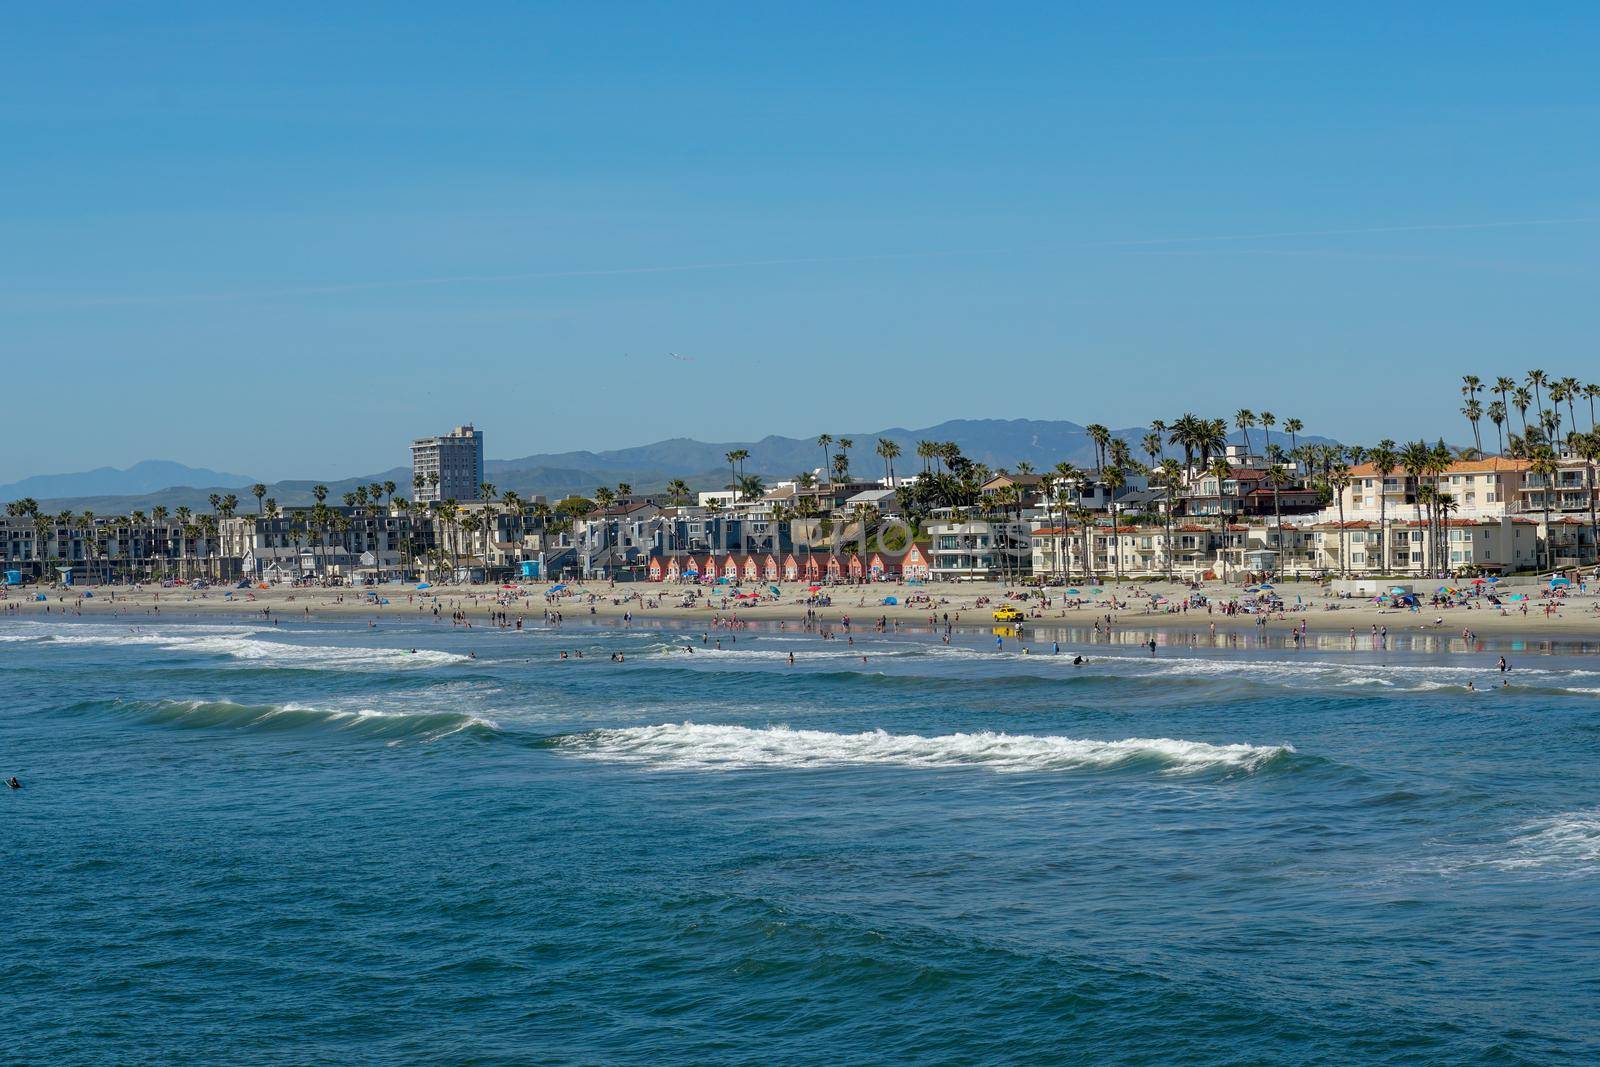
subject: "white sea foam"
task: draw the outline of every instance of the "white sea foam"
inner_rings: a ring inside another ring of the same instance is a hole
[[[1133,763],[1149,763],[1165,773],[1182,773],[1213,769],[1255,770],[1273,759],[1294,751],[1290,746],[1219,745],[1164,738],[1134,738],[1110,741],[984,732],[931,736],[889,734],[882,731],[847,734],[782,727],[755,728],[687,723],[600,730],[560,739],[559,749],[581,757],[685,769],[797,768],[873,764],[931,768],[981,767],[1005,773],[1105,769]]]
[[[1521,826],[1510,842],[1509,854],[1494,861],[1492,865],[1509,870],[1541,869],[1571,874],[1600,874],[1600,807],[1559,814]]]
[[[301,645],[281,640],[262,640],[258,635],[275,631],[236,627],[204,627],[160,629],[138,627],[71,626],[51,630],[46,636],[54,644],[112,647],[143,645],[176,652],[226,656],[239,661],[311,669],[351,670],[429,667],[468,661],[468,656],[438,650],[348,646]]]

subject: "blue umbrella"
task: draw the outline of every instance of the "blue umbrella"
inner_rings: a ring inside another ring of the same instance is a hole
[[[1065,591],[1070,595],[1080,595],[1080,590],[1073,588],[1069,588]]]
[[[898,599],[894,596],[888,596],[883,599],[882,603],[885,605],[898,605]]]
[[[415,587],[419,590],[431,588],[431,583],[424,582],[419,584]]]
[[[547,592],[552,593],[563,590],[567,587],[565,583],[560,583],[551,587]]]

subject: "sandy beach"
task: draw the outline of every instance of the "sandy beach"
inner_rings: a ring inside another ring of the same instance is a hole
[[[49,590],[43,602],[13,588],[0,597],[0,610],[8,618],[173,618],[207,616],[271,618],[287,623],[318,618],[388,620],[462,617],[474,625],[492,624],[498,613],[508,622],[544,622],[547,612],[559,612],[563,622],[656,621],[710,625],[815,622],[826,627],[850,619],[855,628],[946,625],[966,631],[997,629],[993,610],[1007,604],[1024,612],[1024,632],[1066,631],[1219,634],[1260,631],[1285,636],[1298,627],[1317,635],[1423,634],[1460,638],[1466,630],[1476,637],[1510,640],[1600,641],[1600,598],[1593,587],[1554,600],[1556,611],[1546,613],[1543,583],[1511,580],[1498,585],[1501,597],[1519,593],[1527,598],[1497,607],[1478,597],[1461,604],[1405,610],[1330,595],[1314,582],[1286,582],[1276,589],[1285,609],[1267,614],[1226,614],[1222,606],[1232,601],[1253,603],[1257,595],[1234,583],[1211,582],[1195,590],[1180,584],[1138,582],[1076,588],[1081,595],[1072,597],[1059,588],[1037,591],[986,583],[908,585],[893,583],[829,587],[813,594],[804,584],[782,583],[774,600],[766,583],[757,587],[767,599],[738,599],[733,589],[724,594],[648,583],[572,583],[554,595],[544,586],[436,586],[426,590],[390,585],[376,589],[376,599],[363,589],[275,587],[251,590],[111,587]],[[1211,604],[1169,611],[1195,592],[1204,595]]]

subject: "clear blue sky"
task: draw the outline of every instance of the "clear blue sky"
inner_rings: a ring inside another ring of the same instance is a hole
[[[675,434],[720,439],[930,424],[950,417],[1056,417],[1121,425],[1179,413],[1269,409],[1345,439],[1464,432],[1454,385],[1462,372],[1596,375],[1600,225],[1600,219],[1600,10],[1591,4],[1483,5],[1056,4],[821,4],[185,5],[12,5],[0,46],[0,358],[5,436],[0,479],[159,457],[268,477],[353,475],[405,462],[408,438],[471,419],[487,431],[491,456],[637,443]]]

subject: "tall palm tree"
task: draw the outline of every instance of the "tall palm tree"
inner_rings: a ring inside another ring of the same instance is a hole
[[[666,488],[669,502],[676,506],[684,506],[689,498],[690,490],[686,482],[680,478],[676,478],[668,482]]]
[[[1389,564],[1389,546],[1391,537],[1387,527],[1386,515],[1387,495],[1385,489],[1385,481],[1401,461],[1393,440],[1385,438],[1371,452],[1368,458],[1377,476],[1380,511],[1379,533],[1380,539],[1380,571],[1388,574]]]
[[[1600,434],[1593,430],[1588,433],[1577,435],[1575,451],[1585,464],[1585,486],[1590,518],[1591,544],[1600,554],[1600,525],[1597,521],[1596,496],[1596,464],[1600,459]]]
[[[1267,479],[1273,490],[1273,501],[1276,531],[1276,557],[1280,564],[1279,575],[1285,573],[1281,565],[1286,556],[1281,515],[1280,493],[1282,487],[1290,481],[1289,471],[1274,458],[1267,472]],[[1272,452],[1272,447],[1268,445],[1268,451]],[[1263,413],[1264,420],[1269,413]],[[1281,448],[1277,452],[1281,456]]]
[[[1144,435],[1141,444],[1142,449],[1149,458],[1149,463],[1152,468],[1156,465],[1162,449],[1162,440],[1159,433],[1149,432]]]
[[[1173,459],[1162,460],[1154,472],[1154,479],[1166,492],[1166,505],[1164,512],[1166,555],[1166,576],[1169,581],[1173,579],[1174,570],[1173,547],[1173,520],[1177,495],[1183,483],[1183,472],[1181,466]]]
[[[840,449],[840,453],[845,459],[844,473],[840,480],[849,481],[849,470],[850,450],[853,448],[854,442],[852,438],[842,437],[838,441]]]
[[[398,485],[392,480],[385,480],[382,484],[383,490],[389,505],[392,509],[394,502],[394,495]]]
[[[1523,429],[1523,437],[1525,442],[1528,434],[1527,412],[1533,401],[1533,393],[1526,387],[1518,386],[1512,392],[1513,403],[1519,413]]]
[[[1590,383],[1584,385],[1582,389],[1584,397],[1588,400],[1591,419],[1591,433],[1596,432],[1597,428],[1595,406],[1595,401],[1600,395],[1600,384]]]
[[[1106,463],[1106,453],[1110,438],[1110,430],[1102,424],[1095,423],[1086,427],[1086,431],[1095,448],[1097,470],[1104,467]]]
[[[930,472],[930,460],[937,458],[938,452],[936,443],[929,440],[918,440],[916,447],[916,453],[923,461],[923,473],[926,477]]]
[[[1297,452],[1299,447],[1296,435],[1304,429],[1303,422],[1298,418],[1289,418],[1283,423],[1284,431],[1291,436],[1291,454]]]
[[[830,464],[831,446],[834,441],[833,435],[826,433],[818,435],[817,444],[823,453],[824,463],[821,468],[825,477],[830,468]]]
[[[1102,468],[1100,479],[1107,492],[1111,517],[1113,557],[1116,579],[1120,584],[1121,577],[1119,504],[1116,495],[1126,484],[1126,473],[1120,465],[1114,463]]]
[[[1334,464],[1328,475],[1329,485],[1338,503],[1340,535],[1340,575],[1348,575],[1348,537],[1345,525],[1344,498],[1344,491],[1351,483],[1350,468],[1341,461]]]
[[[1476,449],[1481,455],[1482,445],[1479,422],[1483,415],[1483,407],[1477,398],[1469,398],[1463,406],[1461,412],[1469,421],[1473,435]]]
[[[1504,401],[1494,400],[1487,407],[1487,416],[1495,426],[1497,435],[1497,455],[1503,456],[1505,452],[1505,446],[1503,434],[1503,426],[1507,418],[1507,411]]]
[[[1273,426],[1276,425],[1276,417],[1272,412],[1264,411],[1259,414],[1259,421],[1263,429],[1265,439],[1264,448],[1264,452],[1271,449],[1270,433]]]
[[[251,492],[258,502],[258,515],[261,514],[262,506],[262,501],[267,491],[267,486],[263,483],[254,483],[251,488]]]
[[[1541,369],[1527,371],[1526,380],[1527,385],[1532,388],[1536,407],[1538,411],[1541,425],[1544,417],[1544,410],[1541,392],[1541,387],[1546,385],[1548,379],[1546,374]]]
[[[1249,409],[1241,408],[1236,413],[1234,419],[1234,426],[1244,434],[1245,455],[1250,454],[1251,448],[1249,434],[1250,428],[1256,425],[1256,417],[1254,412]]]
[[[728,488],[737,493],[738,489],[739,477],[737,466],[739,455],[738,450],[731,450],[724,453],[724,459],[728,463],[730,471],[730,482]]]
[[[1551,491],[1559,468],[1553,451],[1546,446],[1538,446],[1530,456],[1529,473],[1539,476],[1543,485],[1541,496],[1544,521],[1545,569],[1553,569],[1553,546],[1551,542],[1550,519],[1550,505]]]
[[[894,486],[893,462],[902,452],[901,446],[891,439],[885,438],[880,438],[877,443],[875,451],[885,462],[886,468],[886,484],[890,487]]]

